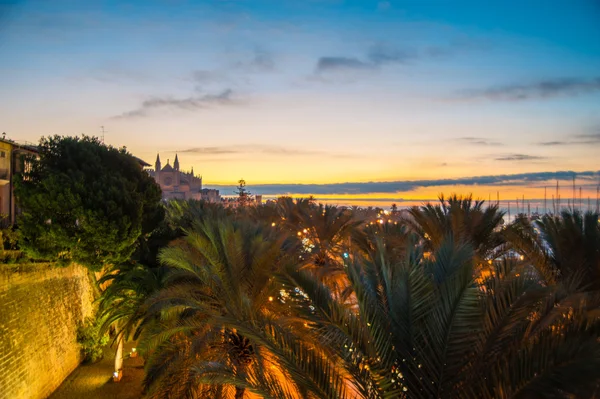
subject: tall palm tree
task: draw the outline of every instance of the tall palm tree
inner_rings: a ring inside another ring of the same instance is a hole
[[[102,322],[102,330],[106,332],[111,326],[115,328],[115,340],[117,347],[115,358],[115,372],[119,372],[122,368],[123,360],[122,356],[124,343],[130,339],[135,339],[139,336],[142,326],[149,322],[141,309],[142,304],[152,294],[160,289],[165,269],[161,267],[155,268],[149,268],[143,265],[132,262],[111,267],[98,282],[100,286],[106,286],[99,299],[98,317]]]
[[[271,229],[246,223],[204,221],[195,225],[182,240],[163,250],[160,256],[161,261],[172,270],[165,279],[165,287],[148,299],[142,310],[160,321],[144,332],[141,347],[148,356],[145,384],[152,398],[188,397],[194,398],[206,397],[209,392],[227,397],[244,398],[252,393],[275,398],[313,397],[349,398],[343,379],[334,365],[321,352],[319,348],[308,345],[296,331],[306,329],[302,320],[298,320],[291,312],[290,298],[275,276],[289,259],[286,255],[284,238],[276,236]]]

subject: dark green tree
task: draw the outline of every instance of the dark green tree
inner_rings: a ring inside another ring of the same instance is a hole
[[[93,270],[99,270],[108,264],[117,264],[127,260],[136,248],[136,241],[153,230],[163,217],[164,211],[160,202],[161,195],[160,188],[142,168],[139,161],[125,150],[105,145],[94,137],[68,137],[55,136],[40,139],[39,158],[31,160],[31,169],[17,178],[15,190],[17,201],[22,212],[18,219],[18,223],[22,237],[21,247],[33,257],[61,261],[66,263],[74,261],[86,266]]]
[[[240,179],[242,180],[239,180],[238,185],[235,192],[238,196],[238,203],[240,206],[244,206],[248,205],[251,201],[251,193],[247,190],[246,185],[246,183],[244,179]]]

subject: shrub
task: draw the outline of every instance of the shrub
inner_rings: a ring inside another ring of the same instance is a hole
[[[1,230],[0,231],[0,235],[2,243],[2,249],[9,250],[17,250],[18,248],[19,235],[19,231],[11,228],[6,228]]]
[[[97,362],[103,358],[103,347],[108,344],[109,339],[108,335],[100,333],[100,326],[94,318],[87,318],[78,329],[77,334],[77,340],[81,347],[82,352],[84,356],[84,362],[89,363]]]

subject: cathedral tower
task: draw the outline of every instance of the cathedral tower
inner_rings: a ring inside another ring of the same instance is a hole
[[[160,185],[160,176],[161,164],[159,156],[158,152],[155,164],[155,179]]]
[[[180,170],[178,158],[178,155],[176,154],[173,167],[175,171],[175,185],[178,186],[180,185],[181,178],[180,177]]]

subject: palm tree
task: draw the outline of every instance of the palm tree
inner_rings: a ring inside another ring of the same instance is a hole
[[[461,196],[453,195],[446,199],[442,194],[439,198],[439,204],[435,205],[429,203],[420,207],[413,207],[409,212],[413,219],[412,226],[425,242],[427,250],[435,250],[445,241],[448,235],[452,236],[454,241],[468,243],[473,247],[475,256],[480,264],[484,264],[486,260],[496,259],[502,255],[504,251],[503,245],[504,241],[500,228],[503,223],[504,213],[500,211],[497,205],[491,204],[484,209],[484,201],[480,200],[473,201],[472,196]]]
[[[417,237],[408,238],[414,244],[405,246],[405,256],[391,258],[384,239],[378,238],[370,253],[349,263],[346,271],[357,300],[357,309],[342,303],[331,290],[308,273],[289,267],[286,283],[297,286],[306,295],[309,307],[304,304],[296,306],[296,310],[311,321],[310,333],[351,377],[351,383],[363,398],[508,398],[585,397],[595,386],[600,376],[600,344],[597,340],[600,321],[587,310],[589,302],[570,303],[555,307],[557,293],[553,287],[543,286],[518,263],[508,259],[494,263],[494,272],[481,285],[475,284],[473,251],[469,244],[457,243],[448,236],[437,247],[430,259],[424,259]]]
[[[558,281],[570,284],[585,290],[600,290],[600,230],[599,215],[592,212],[582,213],[576,210],[563,210],[560,215],[545,215],[539,220],[532,222],[524,217],[518,218],[505,233],[511,244],[531,262],[545,280],[551,283]]]
[[[275,276],[289,260],[284,249],[285,239],[274,234],[272,229],[243,222],[207,221],[196,224],[184,238],[162,251],[159,259],[172,270],[165,279],[165,287],[148,299],[142,309],[150,317],[160,321],[143,332],[141,346],[148,355],[145,383],[151,398],[192,397],[199,398],[209,394],[240,398],[252,393],[274,398],[313,397],[347,398],[344,381],[333,364],[316,348],[303,341],[302,335],[293,332],[306,329],[305,322],[294,317],[290,310],[290,298]]]
[[[149,268],[143,265],[131,262],[112,267],[105,274],[98,282],[100,286],[106,286],[99,299],[98,317],[102,322],[102,330],[106,331],[111,327],[115,327],[114,341],[117,345],[115,357],[115,372],[119,373],[123,364],[123,347],[125,342],[130,339],[137,339],[144,324],[149,323],[140,307],[150,295],[161,288],[162,277],[165,271],[163,267]]]
[[[292,237],[296,237],[300,251],[300,256],[306,267],[311,269],[320,276],[328,278],[331,284],[340,284],[334,280],[343,272],[343,254],[348,252],[352,242],[358,240],[362,233],[359,227],[363,222],[357,219],[352,211],[328,205],[313,205],[307,200],[296,200],[295,205],[291,205],[288,200],[281,205],[283,222]]]

